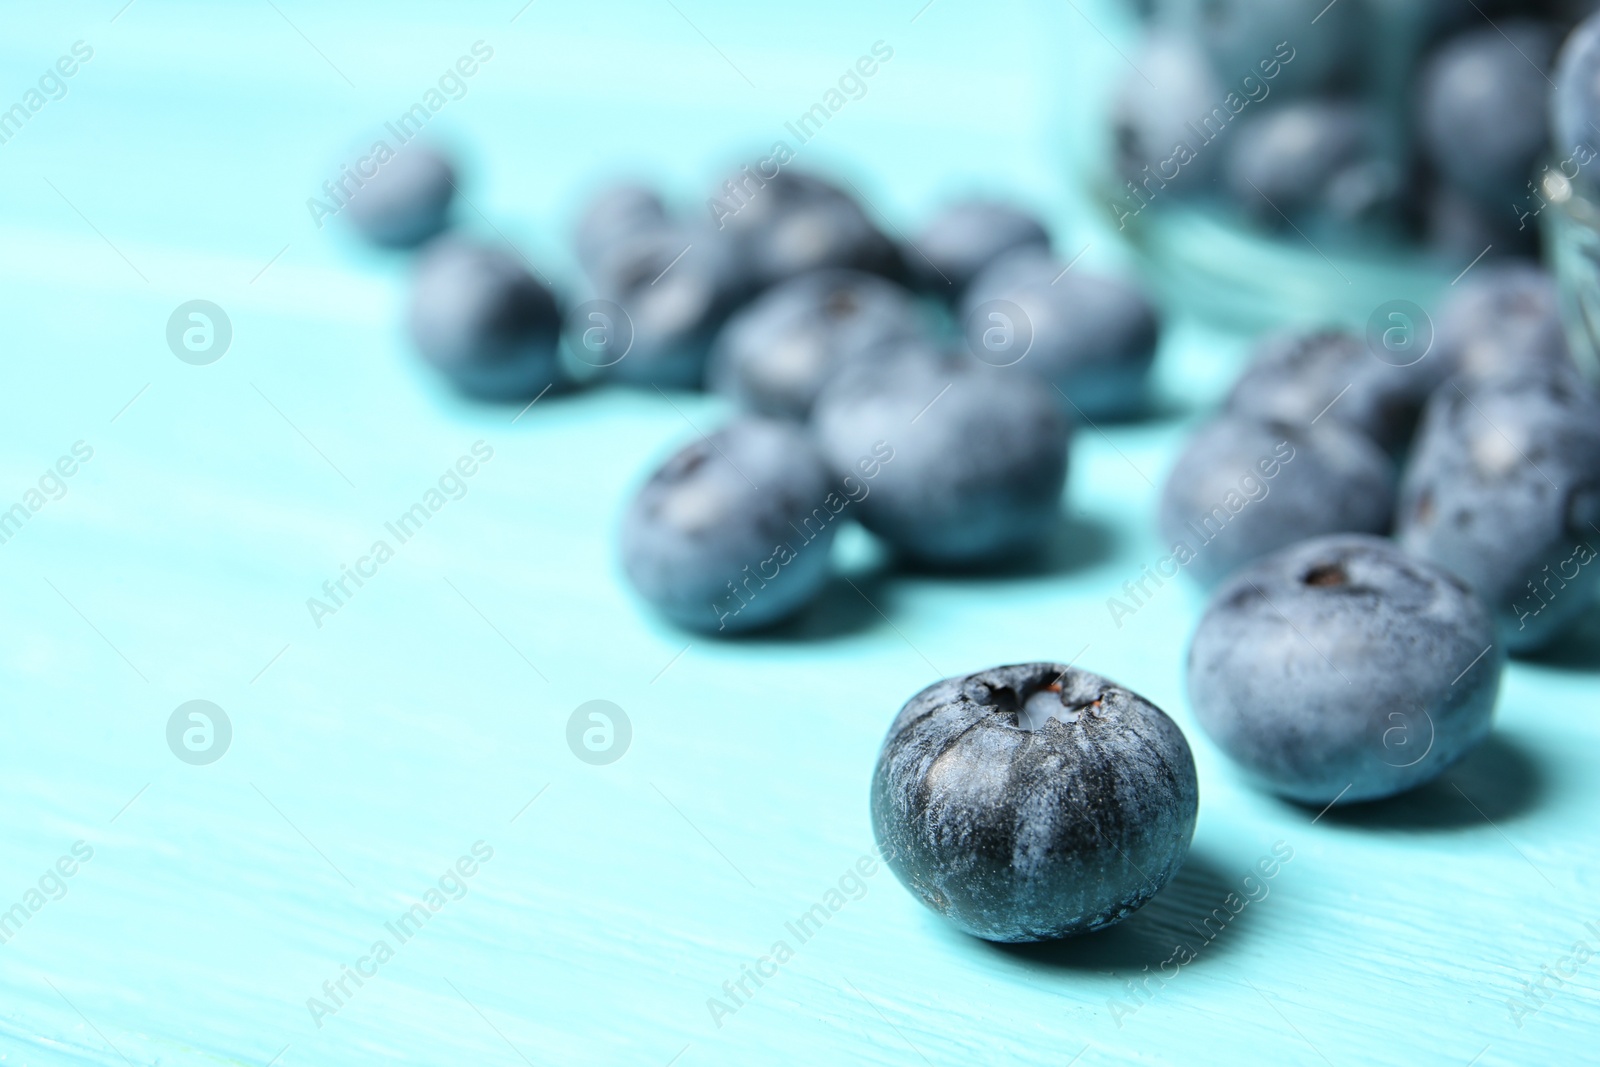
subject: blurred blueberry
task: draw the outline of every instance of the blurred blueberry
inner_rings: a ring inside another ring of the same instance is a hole
[[[1573,365],[1560,313],[1558,285],[1555,278],[1536,264],[1510,263],[1476,267],[1438,310],[1436,347],[1439,363],[1449,372],[1476,380],[1524,371],[1569,370]]]
[[[667,460],[640,489],[624,515],[621,539],[622,565],[632,585],[659,613],[680,626],[711,632],[740,632],[771,625],[793,615],[815,597],[829,575],[829,549],[847,501],[842,490],[833,489],[820,457],[802,428],[786,423],[745,417],[690,443]]]
[[[1057,527],[1066,472],[1070,424],[1058,405],[1033,382],[978,368],[969,358],[908,354],[897,358],[862,362],[841,372],[824,389],[813,410],[813,427],[823,454],[837,474],[849,474],[878,441],[894,450],[854,512],[861,523],[914,561],[945,566],[992,562],[1042,544]]]
[[[408,315],[409,334],[425,359],[467,394],[487,399],[512,399],[535,395],[545,388],[563,382],[557,352],[562,318],[551,291],[531,274],[519,258],[501,247],[487,246],[456,237],[445,237],[427,246],[418,258],[412,281]]]
[[[1036,248],[1048,252],[1051,240],[1045,226],[1034,216],[1010,204],[993,200],[971,199],[955,202],[938,213],[918,236],[911,252],[906,253],[906,264],[923,289],[955,302],[984,268],[1008,253],[1023,248]]]
[[[1165,32],[1149,33],[1133,59],[1133,67],[1121,79],[1112,102],[1112,156],[1117,176],[1140,187],[1140,198],[1190,192],[1207,184],[1219,165],[1219,153],[1208,145],[1217,135],[1216,123],[1206,126],[1207,108],[1223,100],[1226,93],[1204,54],[1188,40]],[[1138,214],[1141,201],[1120,190],[1116,194],[1126,200],[1122,211]]]
[[[820,390],[840,369],[886,348],[899,348],[927,337],[927,329],[910,294],[882,277],[846,270],[824,270],[796,277],[771,289],[732,317],[715,341],[710,371],[711,387],[751,412],[805,420]]]
[[[1160,504],[1160,533],[1181,567],[1202,584],[1210,585],[1257,559],[1309,537],[1340,532],[1387,533],[1394,506],[1397,480],[1391,460],[1365,436],[1331,421],[1308,427],[1225,415],[1201,428],[1188,442],[1164,483]]]
[[[1189,651],[1187,689],[1194,716],[1213,741],[1263,789],[1308,804],[1348,803],[1390,796],[1436,778],[1489,733],[1503,661],[1488,608],[1459,579],[1375,536],[1337,535],[1296,544],[1241,571],[1215,592],[1198,626]]]
[[[1177,31],[1201,44],[1215,68],[1232,87],[1250,77],[1287,97],[1348,85],[1372,49],[1367,11],[1363,5],[1312,0],[1174,0],[1168,18]]]
[[[663,223],[613,238],[602,263],[590,272],[591,286],[576,309],[579,319],[569,324],[568,341],[580,361],[603,369],[604,376],[627,383],[675,388],[700,388],[711,343],[743,292],[743,281],[728,248],[703,228]],[[626,318],[599,346],[584,343],[594,336],[588,305],[597,299],[619,307]]]
[[[376,174],[357,189],[344,209],[351,223],[364,237],[378,245],[397,248],[412,248],[443,231],[448,226],[449,210],[456,191],[456,171],[449,159],[436,149],[418,143],[403,148],[378,167]]]
[[[1102,677],[1061,663],[1027,663],[941,680],[906,702],[889,729],[873,775],[870,806],[875,838],[887,865],[912,895],[966,933],[997,942],[1026,942],[1066,937],[1107,927],[1125,918],[1155,895],[1181,867],[1189,849],[1197,813],[1198,791],[1193,757],[1181,730],[1156,705]]]
[[[1437,353],[1426,353],[1405,367],[1373,354],[1365,338],[1331,327],[1307,332],[1285,331],[1268,335],[1258,342],[1253,359],[1238,378],[1225,403],[1228,411],[1256,418],[1303,425],[1337,422],[1362,433],[1386,449],[1399,450],[1408,440],[1427,398],[1452,369]]]
[[[1457,380],[1442,388],[1430,402],[1403,482],[1398,526],[1401,545],[1455,572],[1478,590],[1493,611],[1510,651],[1533,650],[1554,640],[1595,603],[1600,573],[1595,557],[1600,545],[1600,399],[1572,373],[1543,375],[1522,374],[1473,382]]]
[[[1594,157],[1600,150],[1600,11],[1584,20],[1568,37],[1560,49],[1552,79],[1556,87],[1550,94],[1549,109],[1550,135],[1555,154],[1564,160],[1581,148],[1590,161],[1588,165],[1580,168],[1575,182],[1591,195],[1600,185],[1597,180],[1600,164]]]
[[[1472,196],[1441,182],[1432,182],[1420,190],[1421,212],[1428,245],[1449,263],[1469,263],[1487,252],[1484,264],[1508,257],[1531,257],[1537,252],[1540,238],[1539,221],[1534,212],[1540,210],[1540,202],[1526,192],[1517,193],[1501,202],[1487,205]]]
[[[1359,105],[1328,99],[1305,99],[1244,117],[1226,147],[1226,183],[1234,199],[1260,223],[1274,228],[1311,225],[1339,229],[1351,223],[1387,217],[1394,212],[1405,182],[1400,167],[1383,155],[1382,125],[1376,113]]]
[[[614,248],[641,234],[666,225],[668,221],[667,209],[659,194],[652,188],[638,183],[624,182],[604,186],[586,201],[573,232],[573,247],[578,262],[591,275],[602,271]]]
[[[1547,23],[1515,18],[1453,36],[1434,52],[1420,71],[1417,94],[1420,139],[1430,161],[1449,182],[1503,212],[1526,185],[1547,142],[1544,118],[1550,85],[1546,73],[1558,43],[1557,29]]]
[[[904,268],[896,248],[844,190],[811,175],[780,169],[768,178],[758,166],[746,166],[712,192],[711,207],[714,227],[729,240],[752,288],[762,288],[817,269],[829,267],[854,269],[899,278]]]
[[[1013,376],[1028,371],[1055,386],[1048,393],[1070,413],[1094,419],[1126,417],[1144,408],[1146,385],[1159,342],[1160,324],[1157,312],[1140,287],[1124,280],[1092,274],[1082,268],[1072,269],[1043,250],[1029,249],[1003,257],[978,276],[963,299],[962,312],[969,349],[981,364],[1001,368]]]

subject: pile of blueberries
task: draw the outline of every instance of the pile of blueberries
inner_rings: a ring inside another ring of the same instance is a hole
[[[1114,160],[1129,214],[1180,199],[1221,202],[1260,226],[1287,231],[1294,226],[1318,243],[1394,234],[1423,241],[1454,263],[1492,247],[1495,256],[1535,251],[1543,196],[1532,180],[1541,161],[1570,175],[1595,161],[1589,109],[1580,121],[1557,121],[1548,135],[1545,118],[1550,85],[1559,83],[1576,102],[1581,80],[1556,74],[1553,61],[1564,36],[1594,5],[1586,0],[1407,0],[1339,0],[1142,0],[1150,30],[1116,99],[1113,122]]]
[[[1076,422],[1138,414],[1161,333],[1157,312],[1138,286],[1057,259],[1044,225],[1013,205],[978,198],[954,203],[903,244],[889,239],[845,190],[818,177],[785,169],[766,177],[745,166],[717,191],[730,212],[676,217],[654,190],[630,183],[605,188],[588,203],[574,231],[574,251],[585,276],[582,288],[565,303],[507,248],[445,232],[456,169],[438,152],[408,147],[352,200],[355,222],[378,243],[420,248],[409,305],[410,334],[423,357],[465,394],[489,400],[520,400],[605,381],[660,390],[706,388],[731,400],[737,412],[726,424],[691,441],[650,475],[626,512],[621,539],[625,573],[644,600],[677,625],[720,634],[780,624],[817,598],[831,575],[829,546],[844,523],[857,520],[909,564],[936,569],[987,567],[1046,549],[1059,526],[1071,431]]]
[[[1572,631],[1597,605],[1600,567],[1600,397],[1569,354],[1553,279],[1532,263],[1485,266],[1437,311],[1437,335],[1394,352],[1337,327],[1267,336],[1214,418],[1195,433],[1170,471],[1159,505],[1169,578],[1181,569],[1213,592],[1188,649],[1188,697],[1199,725],[1254,785],[1290,800],[1321,806],[1384,799],[1435,779],[1489,735],[1505,656],[1538,652]],[[891,868],[920,900],[971,934],[998,941],[1066,937],[1115,923],[1146,902],[1182,866],[1199,803],[1193,759],[1182,731],[1156,707],[1115,683],[1067,664],[1033,662],[937,682],[908,702],[889,730],[872,783],[872,822]]]
[[[1140,415],[1161,329],[1159,314],[1137,286],[1059,260],[1040,221],[1008,203],[966,199],[937,214],[914,240],[890,240],[843,188],[808,173],[740,170],[717,193],[734,208],[707,222],[677,214],[650,187],[614,185],[592,199],[574,233],[583,286],[563,300],[514,252],[447,231],[456,170],[441,154],[413,145],[350,203],[351,219],[378,244],[419,249],[408,316],[419,353],[467,396],[520,401],[601,382],[674,390],[706,388],[731,400],[737,414],[672,455],[641,486],[622,523],[623,569],[639,594],[671,622],[705,632],[742,632],[775,625],[805,608],[829,579],[831,543],[842,523],[856,520],[901,558],[922,568],[981,568],[1041,549],[1057,527],[1074,425]],[[1595,608],[1600,579],[1600,397],[1569,351],[1554,279],[1528,259],[1478,265],[1405,345],[1331,326],[1263,336],[1218,413],[1186,443],[1161,492],[1162,574],[1182,572],[1212,592],[1188,651],[1188,701],[1201,728],[1256,786],[1294,802],[1323,806],[1387,798],[1437,778],[1489,734],[1506,655],[1536,654],[1569,633]],[[999,942],[1058,938],[1115,924],[1151,898],[1184,863],[1199,806],[1194,761],[1182,730],[1147,699],[1070,663],[1008,665],[936,682],[910,699],[892,723],[872,779],[871,819],[884,859],[915,897],[969,933]],[[1364,105],[1324,95],[1354,89],[1361,66],[1339,51],[1369,7],[1345,0],[1282,84],[1301,95],[1253,114],[1220,165],[1245,171],[1292,223],[1302,209],[1346,222],[1404,188],[1337,146],[1387,144]],[[1429,47],[1416,116],[1425,134],[1404,164],[1479,209],[1530,168],[1545,142],[1511,146],[1529,88],[1489,41],[1440,14],[1417,39]],[[1189,72],[1248,53],[1300,0],[1211,2]],[[1554,100],[1557,136],[1579,136],[1600,99],[1600,14],[1572,35],[1560,62],[1575,87]],[[1525,65],[1551,57],[1558,23],[1502,26]],[[1487,93],[1504,117],[1487,123],[1450,110],[1461,93]],[[1129,126],[1118,159],[1156,142]]]

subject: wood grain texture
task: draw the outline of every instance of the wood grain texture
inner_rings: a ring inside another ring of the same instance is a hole
[[[1592,1059],[1600,958],[1575,971],[1519,1026],[1507,1001],[1598,934],[1596,633],[1561,661],[1509,669],[1494,741],[1437,788],[1374,813],[1317,815],[1249,792],[1196,733],[1183,698],[1181,659],[1199,600],[1174,583],[1116,627],[1104,598],[1164,552],[1153,532],[1154,493],[1186,420],[1080,432],[1071,472],[1069,537],[1046,574],[977,581],[886,575],[860,534],[837,546],[851,577],[788,634],[734,643],[684,636],[646,617],[619,582],[612,541],[623,501],[653,461],[723,413],[716,401],[609,392],[543,400],[530,412],[458,403],[416,366],[398,330],[406,267],[311,223],[304,203],[347,157],[363,124],[403,109],[479,38],[496,54],[436,119],[439,135],[468,149],[471,201],[559,277],[565,226],[586,182],[616,166],[657,175],[687,199],[732,156],[762,149],[879,39],[896,55],[805,150],[806,163],[855,162],[854,181],[902,228],[944,194],[971,188],[1011,189],[1049,213],[1068,257],[1089,243],[1085,266],[1117,261],[1099,209],[1076,200],[1060,176],[1121,61],[1092,27],[1118,28],[1106,4],[877,5],[581,4],[372,5],[342,13],[303,3],[228,6],[142,1],[7,10],[0,102],[9,103],[79,38],[96,54],[0,153],[0,502],[10,504],[79,439],[95,454],[1,550],[0,909],[22,900],[79,840],[94,854],[0,946],[0,1051],[6,1064],[862,1064],[1079,1063],[1534,1064]],[[937,676],[1031,658],[1076,659],[1165,707],[1192,738],[1202,809],[1191,861],[1170,888],[1121,928],[1068,946],[1000,949],[950,932],[879,869],[803,943],[785,925],[825,897],[870,845],[866,781],[885,727],[901,702]],[[320,629],[304,604],[480,439],[495,457]],[[1178,322],[1162,351],[1162,393],[1191,411],[1223,388],[1242,342]],[[174,306],[200,296],[226,308],[236,337],[220,363],[194,368],[171,357],[162,334]],[[220,763],[192,768],[168,752],[162,730],[176,705],[199,697],[225,707],[236,735]],[[587,767],[565,747],[566,717],[596,697],[627,709],[635,740],[617,764]],[[479,841],[494,854],[403,944],[387,928]],[[1206,940],[1198,931],[1279,841],[1294,852],[1261,895]],[[394,952],[318,1026],[306,1004],[382,939]],[[724,1018],[707,1005],[781,939],[793,955]],[[1193,962],[1154,980],[1181,941],[1198,948]]]

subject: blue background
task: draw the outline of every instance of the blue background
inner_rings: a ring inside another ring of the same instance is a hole
[[[416,365],[400,331],[406,264],[313,223],[305,201],[480,39],[495,53],[428,127],[467,159],[465,228],[516,242],[555,279],[571,277],[564,239],[575,206],[597,177],[628,170],[661,181],[690,208],[729,163],[764,148],[880,39],[895,55],[799,155],[802,164],[849,174],[890,229],[908,230],[943,198],[977,189],[1010,193],[1052,220],[1062,254],[1108,270],[1127,264],[1101,209],[1073,193],[1130,28],[1106,3],[825,2],[789,7],[696,0],[459,5],[107,2],[3,6],[0,107],[8,107],[80,39],[95,55],[0,150],[0,506],[20,499],[78,440],[95,453],[0,551],[0,909],[20,901],[78,840],[94,854],[0,949],[0,1061],[8,1064],[759,1063],[1566,1063],[1592,1056],[1600,961],[1587,964],[1519,1027],[1507,1002],[1597,926],[1595,628],[1548,660],[1509,667],[1495,739],[1438,785],[1374,811],[1321,816],[1249,792],[1193,727],[1182,689],[1181,658],[1200,600],[1178,583],[1114,626],[1105,598],[1165,553],[1152,528],[1155,490],[1191,421],[1223,390],[1248,341],[1182,318],[1169,325],[1158,374],[1163,420],[1078,434],[1067,500],[1070,534],[1043,573],[968,581],[892,575],[859,532],[837,546],[845,581],[787,632],[734,644],[677,633],[642,612],[620,581],[612,546],[619,509],[653,463],[725,413],[717,400],[607,390],[509,408],[464,404]],[[870,848],[865,785],[885,726],[904,699],[936,677],[1028,658],[1076,659],[1166,707],[1193,739],[1203,802],[1190,863],[1160,898],[1117,930],[1065,946],[1001,949],[952,933],[880,870],[804,945],[785,930]],[[495,452],[455,499],[319,629],[305,605],[479,440]],[[306,1007],[478,841],[493,858],[319,1028]],[[1294,857],[1213,943],[1142,1004],[1125,985],[1156,969],[1281,841]],[[632,720],[632,747],[609,767],[580,763],[564,740],[569,714],[590,699],[614,700]],[[219,763],[189,767],[165,745],[168,715],[192,698],[223,706],[235,735]],[[219,363],[191,367],[166,348],[167,317],[191,298],[222,305],[235,335]],[[720,1027],[706,1003],[781,938],[795,955]]]

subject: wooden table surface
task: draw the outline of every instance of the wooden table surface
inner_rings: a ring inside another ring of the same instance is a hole
[[[447,91],[427,130],[467,159],[465,227],[517,242],[555,278],[570,278],[564,231],[590,182],[622,169],[655,176],[691,209],[723,166],[767,147],[879,41],[894,55],[800,152],[804,164],[844,170],[888,224],[905,230],[942,198],[971,189],[1013,193],[1051,218],[1064,255],[1117,267],[1115,237],[1066,180],[1122,63],[1127,27],[1105,3],[730,4],[706,0],[350,5],[98,0],[7,8],[0,40],[0,106],[27,110],[0,148],[0,507],[27,510],[0,546],[0,1063],[35,1064],[1113,1064],[1567,1064],[1594,1061],[1599,988],[1597,626],[1549,660],[1509,667],[1494,738],[1442,783],[1377,810],[1321,816],[1250,792],[1193,727],[1180,667],[1200,598],[1174,583],[1115,625],[1105,599],[1164,552],[1152,528],[1156,488],[1187,429],[1224,386],[1246,342],[1184,319],[1170,324],[1158,373],[1166,418],[1077,435],[1061,548],[1039,573],[963,581],[894,574],[859,531],[837,545],[843,580],[802,621],[776,635],[734,643],[681,634],[645,614],[619,580],[614,533],[626,497],[656,460],[725,413],[717,400],[605,390],[519,409],[457,401],[417,366],[400,331],[406,260],[366,251],[306,203],[479,41],[493,54]],[[1202,806],[1190,862],[1158,899],[1115,931],[1058,947],[1000,948],[952,932],[871,864],[866,784],[884,728],[903,700],[935,678],[1002,662],[1071,657],[1155,700],[1189,732],[1199,766]],[[224,357],[203,367],[176,359],[165,338],[175,308],[197,298],[222,307],[233,333]],[[625,709],[632,742],[609,766],[580,762],[566,741],[573,709],[598,698]],[[168,747],[168,720],[193,699],[223,708],[232,736],[217,762],[191,766]],[[477,447],[481,461],[416,535],[398,544],[386,528]],[[306,607],[382,539],[395,551],[328,615]],[[1227,924],[1202,925],[1273,852],[1291,857]],[[830,918],[802,941],[788,924],[819,902]],[[744,976],[781,941],[787,958],[757,986]]]

